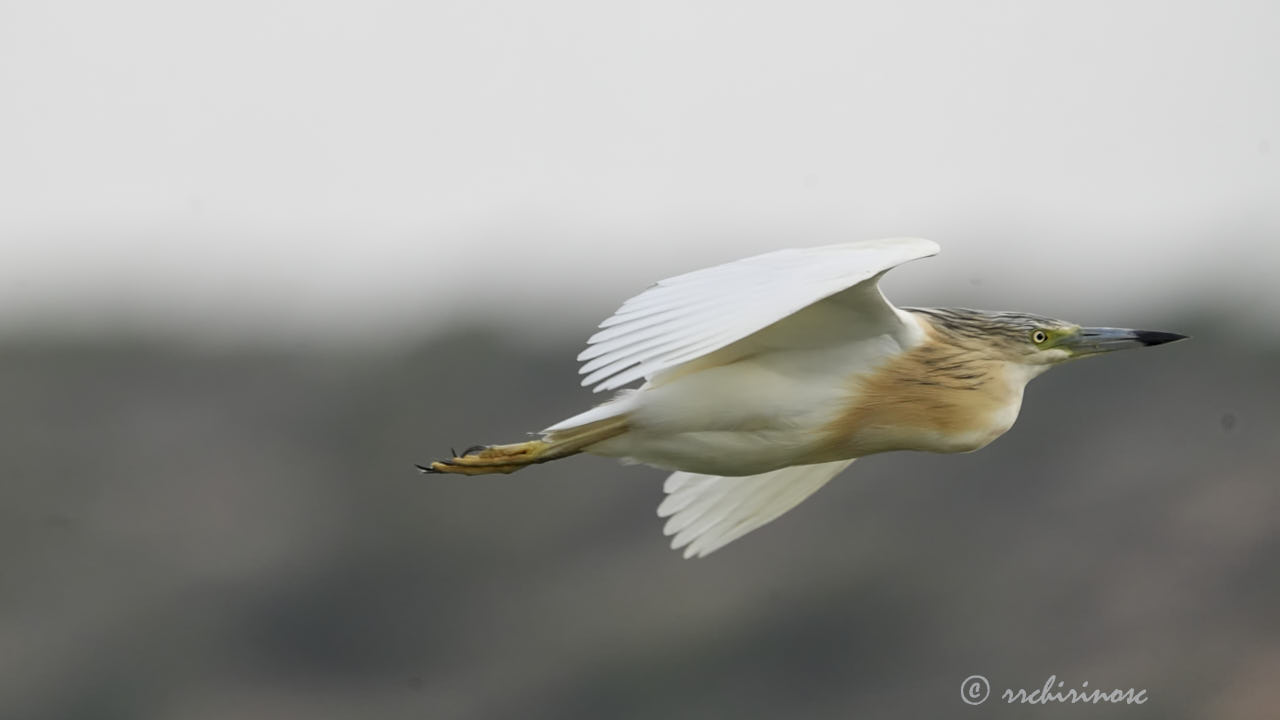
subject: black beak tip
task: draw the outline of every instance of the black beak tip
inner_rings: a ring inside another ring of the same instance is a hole
[[[1150,346],[1168,343],[1188,338],[1189,336],[1173,333],[1154,331],[1135,331],[1136,339],[1145,346]]]

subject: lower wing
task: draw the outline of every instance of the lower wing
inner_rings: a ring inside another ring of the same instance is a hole
[[[807,498],[852,463],[852,459],[817,464],[793,466],[753,476],[724,477],[682,472],[673,473],[663,485],[667,496],[658,508],[658,516],[669,517],[663,534],[673,535],[672,548],[684,548],[684,557],[702,557],[775,519]]]

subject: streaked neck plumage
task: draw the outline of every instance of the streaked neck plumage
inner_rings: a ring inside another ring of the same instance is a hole
[[[907,310],[923,330],[922,341],[873,371],[855,376],[849,405],[828,429],[842,456],[849,457],[895,450],[920,450],[938,452],[966,452],[982,448],[1009,429],[1018,416],[1025,384],[1049,366],[1020,364],[1003,353],[977,312],[912,308]],[[1012,338],[1017,329],[1007,331]]]

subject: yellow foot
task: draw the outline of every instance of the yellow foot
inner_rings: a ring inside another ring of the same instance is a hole
[[[418,465],[418,469],[424,473],[445,473],[471,475],[495,473],[512,473],[530,464],[540,462],[549,444],[540,440],[523,443],[491,446],[476,446],[468,449],[460,456],[456,454],[452,459],[433,462],[426,466]]]

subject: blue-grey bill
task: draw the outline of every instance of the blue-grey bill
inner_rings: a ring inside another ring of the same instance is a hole
[[[1174,333],[1116,328],[1081,328],[1076,334],[1064,340],[1061,344],[1077,354],[1094,354],[1132,348],[1164,344],[1187,338],[1189,336]]]

